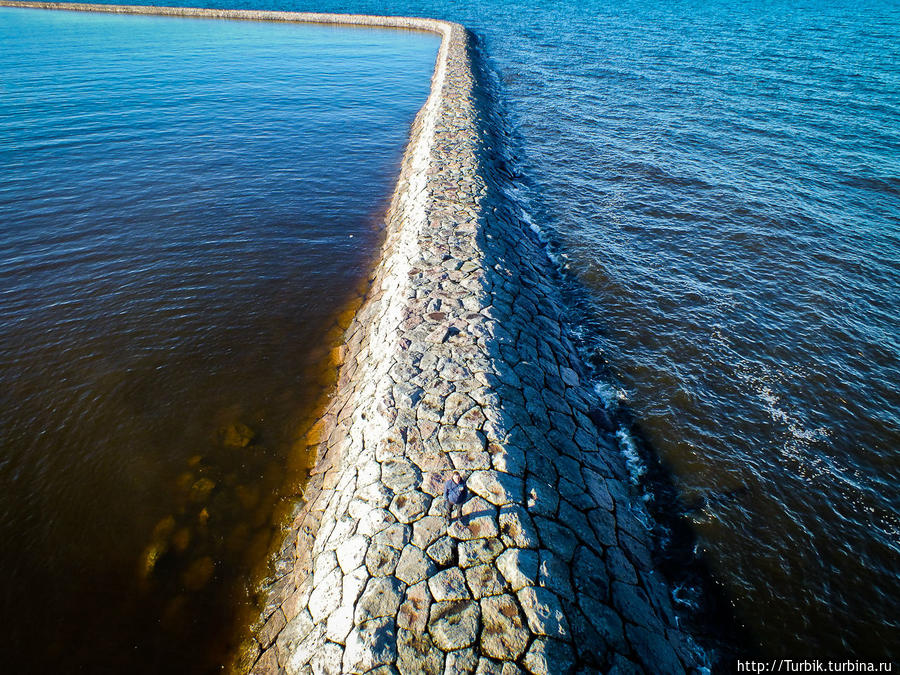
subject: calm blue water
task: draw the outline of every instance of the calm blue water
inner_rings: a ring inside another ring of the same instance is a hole
[[[380,217],[393,187],[412,118],[428,96],[438,38],[409,32],[0,9],[0,536],[0,671],[9,672],[203,672],[218,668],[244,610],[254,615],[248,588],[273,534],[279,500],[294,488],[290,479],[306,460],[290,448],[320,390],[329,341],[336,339],[335,317],[364,281],[377,245]],[[229,447],[225,430],[247,424],[257,435],[247,447]]]
[[[520,174],[515,192],[538,225],[548,233],[577,288],[571,300],[583,313],[584,340],[593,360],[613,381],[602,393],[632,414],[635,422],[622,432],[624,446],[646,447],[665,461],[706,558],[733,604],[739,621],[764,654],[781,657],[898,657],[900,510],[900,420],[898,318],[900,273],[900,6],[895,2],[734,2],[565,1],[335,0],[236,2],[214,6],[412,14],[460,20],[479,36],[494,68]]]

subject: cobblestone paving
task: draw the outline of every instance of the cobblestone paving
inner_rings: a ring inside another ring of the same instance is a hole
[[[470,36],[458,25],[428,20],[154,8],[111,8],[118,11],[240,18],[386,25],[435,31],[443,36],[429,100],[416,119],[386,224],[386,239],[371,291],[344,338],[337,390],[309,439],[317,445],[317,465],[277,560],[265,608],[252,643],[241,655],[237,670],[255,673],[447,673],[686,672],[703,657],[679,629],[666,585],[652,568],[645,512],[630,494],[623,462],[571,340],[545,251],[503,198],[470,59]],[[470,493],[461,521],[448,526],[441,486],[454,468],[467,476]]]

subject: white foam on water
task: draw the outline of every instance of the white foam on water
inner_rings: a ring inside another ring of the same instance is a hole
[[[620,450],[625,458],[632,484],[636,486],[640,484],[641,478],[646,474],[647,468],[643,462],[637,450],[636,445],[632,436],[628,431],[620,427],[616,432],[616,437],[618,441]]]

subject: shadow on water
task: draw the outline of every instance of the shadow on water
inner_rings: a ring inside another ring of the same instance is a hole
[[[607,407],[595,392],[590,392],[592,407],[589,415],[599,434],[609,437],[624,430],[631,436],[645,469],[639,481],[632,483],[632,499],[643,501],[652,518],[652,563],[669,584],[680,624],[709,654],[713,672],[732,672],[736,658],[751,658],[759,649],[737,620],[731,602],[709,568],[688,518],[692,507],[683,503],[672,473],[641,434],[640,420],[623,404]],[[495,218],[500,224],[500,231],[511,230],[530,244],[518,249],[537,253],[527,266],[521,265],[519,278],[509,280],[525,289],[546,283],[559,289],[565,306],[558,308],[582,363],[588,367],[578,375],[592,383],[612,381],[612,375],[600,352],[593,347],[591,337],[602,334],[602,325],[589,313],[586,292],[552,260],[553,243],[551,231],[553,218],[540,203],[540,192],[517,167],[522,146],[504,121],[503,104],[492,84],[495,78],[489,60],[475,37],[474,57],[480,109],[485,113],[482,168],[488,187],[487,203],[492,205],[487,221],[482,223],[481,232],[497,232],[491,221]],[[558,459],[553,432],[536,434],[522,434],[530,474],[537,468],[546,482],[566,477],[555,465]],[[501,380],[497,388],[514,399],[522,397],[503,380],[515,378],[517,356],[506,349],[500,340],[491,343],[491,354]],[[507,267],[510,246],[498,237],[482,236],[485,269]],[[539,326],[509,337],[520,338],[529,331],[537,341],[536,350],[542,357],[545,353]],[[573,625],[574,643],[598,644],[589,631],[581,635]],[[521,416],[505,414],[503,421],[509,430],[525,424]],[[529,305],[508,300],[510,314],[529,312]],[[610,666],[581,653],[582,663],[602,669]],[[530,227],[530,214],[542,223],[541,229]],[[740,490],[721,499],[741,499]],[[528,206],[517,202],[524,191]],[[505,316],[502,306],[498,316]]]

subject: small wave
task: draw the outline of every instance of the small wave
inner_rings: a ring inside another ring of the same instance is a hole
[[[641,480],[648,470],[640,455],[632,435],[626,430],[620,427],[616,432],[620,450],[625,458],[632,484],[636,486],[640,485]]]

